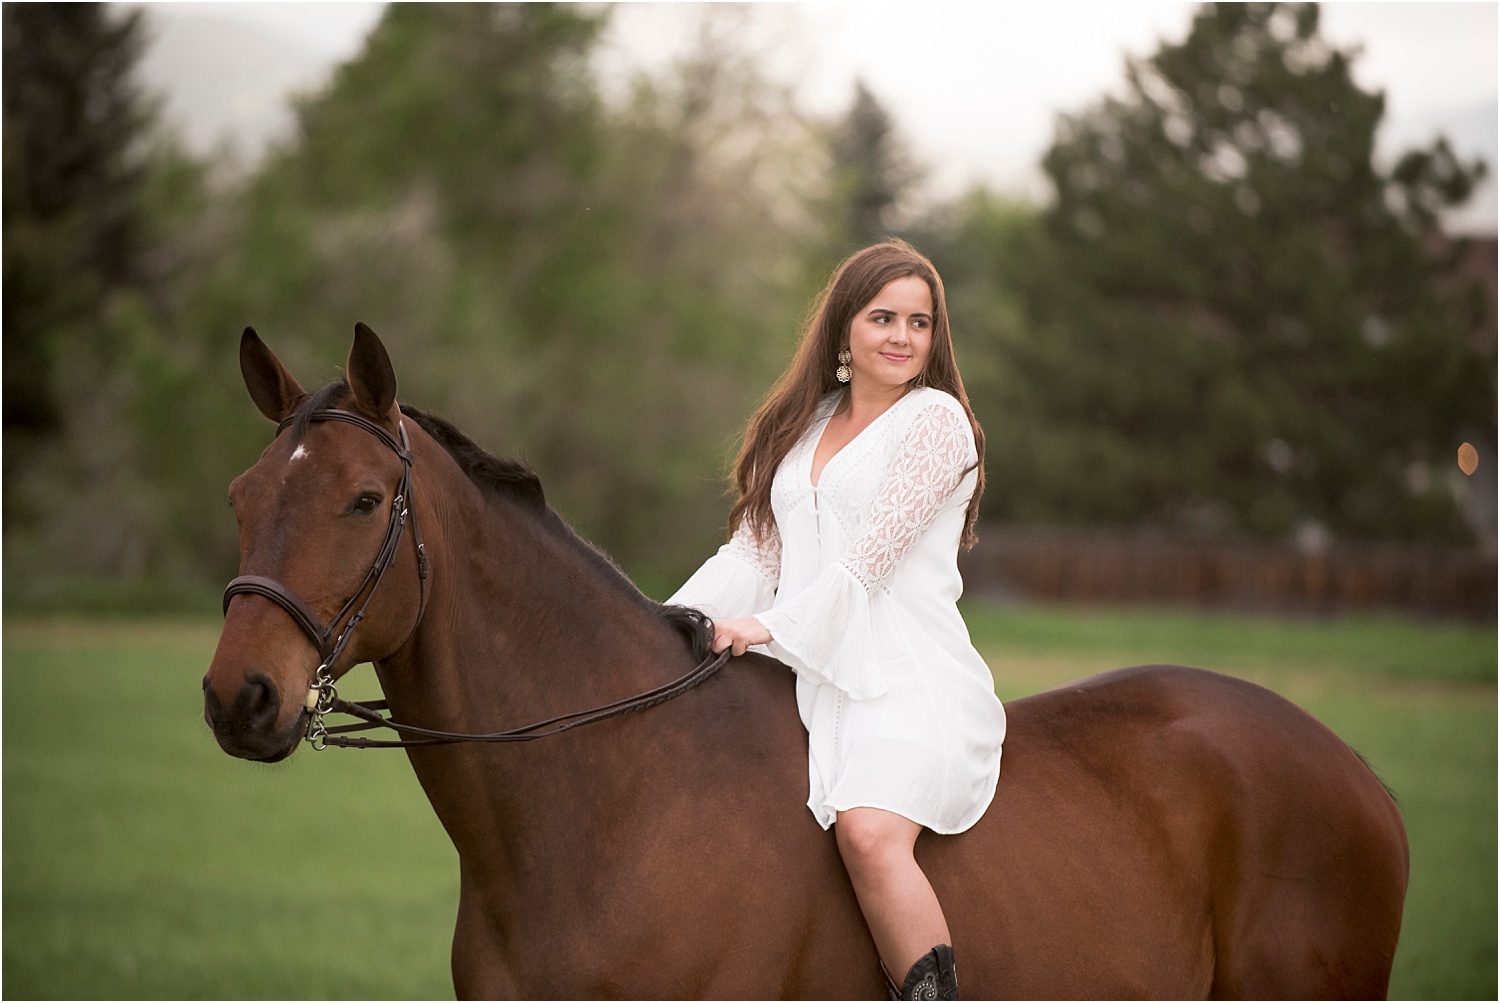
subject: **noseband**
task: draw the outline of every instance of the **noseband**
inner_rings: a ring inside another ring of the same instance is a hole
[[[329,623],[325,625],[305,602],[290,589],[270,577],[251,575],[237,577],[227,585],[222,603],[226,617],[232,597],[243,594],[259,595],[280,605],[307,634],[319,651],[321,661],[307,692],[304,708],[309,715],[306,736],[316,750],[328,745],[363,748],[393,748],[470,742],[499,743],[530,741],[654,706],[687,692],[717,672],[731,658],[731,648],[709,655],[687,674],[647,692],[588,710],[568,713],[516,729],[484,734],[453,733],[403,724],[379,713],[390,709],[385,701],[347,701],[337,697],[333,670],[395,556],[406,521],[410,518],[418,565],[419,601],[416,622],[419,626],[425,607],[429,565],[412,503],[412,456],[404,424],[398,423],[399,440],[374,421],[340,408],[312,411],[309,421],[342,421],[370,432],[393,450],[402,461],[403,471],[384,541],[365,579]],[[384,727],[411,738],[384,741],[351,737],[345,733]],[[324,714],[340,712],[360,719],[362,723],[330,727],[324,724]],[[296,419],[288,418],[278,426],[278,435]],[[365,602],[349,615],[362,594]],[[334,633],[342,620],[345,624],[335,640]]]
[[[362,583],[326,625],[295,592],[272,578],[255,575],[240,576],[231,581],[224,592],[223,607],[226,617],[232,597],[243,594],[259,595],[280,605],[312,640],[322,659],[306,698],[306,709],[315,712],[324,694],[332,694],[333,670],[395,556],[406,522],[410,518],[417,559],[419,585],[418,624],[425,608],[428,562],[412,503],[412,457],[404,424],[398,423],[399,440],[379,424],[356,413],[340,409],[320,409],[310,414],[309,421],[341,421],[365,430],[387,445],[401,459],[403,467],[399,487],[391,504],[390,517],[383,543]],[[292,416],[278,425],[278,435],[296,419]],[[350,614],[363,594],[365,602]],[[334,636],[341,621],[344,627]]]

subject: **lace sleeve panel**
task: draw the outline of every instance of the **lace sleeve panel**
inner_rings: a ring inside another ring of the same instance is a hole
[[[780,574],[782,546],[779,532],[773,523],[764,539],[758,538],[747,521],[742,521],[724,549],[725,553],[735,557],[752,567],[774,586],[778,583]]]
[[[874,500],[867,524],[839,562],[862,584],[868,595],[888,576],[917,539],[928,528],[970,469],[970,432],[964,419],[945,406],[935,404],[923,408],[913,419]]]

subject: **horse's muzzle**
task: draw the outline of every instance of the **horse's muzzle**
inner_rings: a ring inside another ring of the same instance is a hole
[[[227,706],[204,677],[204,716],[222,749],[233,756],[256,761],[275,762],[285,758],[294,751],[303,734],[305,714],[298,714],[286,727],[278,728],[277,723],[281,713],[281,700],[279,690],[269,678],[257,671],[248,675],[233,700]]]

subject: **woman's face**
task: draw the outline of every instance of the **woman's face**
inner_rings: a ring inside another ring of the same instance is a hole
[[[850,324],[849,339],[852,375],[851,386],[857,389],[893,388],[908,383],[922,372],[930,350],[933,326],[933,303],[931,293],[925,281],[916,275],[893,280],[856,313]]]

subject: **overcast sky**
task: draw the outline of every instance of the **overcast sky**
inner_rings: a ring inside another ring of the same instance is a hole
[[[1007,191],[1041,197],[1045,192],[1036,165],[1050,141],[1056,112],[1081,108],[1121,85],[1124,56],[1150,54],[1161,41],[1185,38],[1195,4],[1178,2],[1028,3],[867,2],[856,3],[765,4],[751,11],[749,44],[764,56],[770,74],[795,83],[807,109],[832,116],[847,107],[856,76],[889,108],[916,155],[929,166],[931,187],[941,197],[979,180]],[[1387,93],[1387,124],[1381,142],[1387,153],[1445,130],[1469,153],[1495,161],[1498,8],[1495,3],[1328,3],[1323,6],[1323,35],[1339,47],[1362,46],[1354,73],[1360,85]],[[275,67],[260,67],[268,94],[314,85],[334,64],[355,54],[383,4],[355,3],[189,3],[149,5],[158,26],[195,18],[240,23],[287,41],[305,57],[277,78]],[[695,4],[619,4],[600,61],[606,75],[636,67],[659,71],[690,38]],[[238,94],[224,110],[224,129],[245,128],[251,98]],[[194,40],[195,54],[212,67],[211,41]],[[194,115],[210,114],[213,106],[201,97]],[[1486,214],[1492,220],[1494,200],[1490,194]]]

